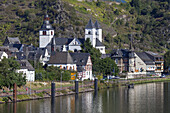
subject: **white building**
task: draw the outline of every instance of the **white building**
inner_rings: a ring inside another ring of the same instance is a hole
[[[98,49],[99,49],[102,54],[105,54],[105,47],[102,43],[102,30],[97,20],[94,25],[92,21],[91,18],[85,28],[85,40],[87,40],[89,38],[91,42],[92,46]]]
[[[40,30],[39,31],[39,48],[44,48],[50,43],[52,38],[53,38],[54,34],[54,30],[49,22],[49,18],[47,14],[44,19],[44,22]]]
[[[22,73],[24,77],[25,76],[26,76],[26,80],[29,81],[35,81],[35,71],[31,64],[26,60],[17,60],[20,64],[21,68],[20,66],[20,69],[17,70],[18,73]]]

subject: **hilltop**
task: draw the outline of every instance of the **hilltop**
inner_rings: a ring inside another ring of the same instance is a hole
[[[62,38],[73,37],[84,38],[84,29],[86,25],[90,18],[95,22],[95,20],[98,20],[102,27],[103,31],[103,39],[106,46],[108,52],[114,48],[128,48],[130,39],[129,38],[129,34],[133,34],[133,42],[134,46],[137,51],[148,50],[156,52],[162,52],[166,51],[170,48],[169,29],[169,4],[168,0],[128,0],[127,3],[110,2],[106,0],[103,2],[90,2],[74,0],[6,0],[0,2],[0,39],[1,45],[4,40],[6,36],[15,37],[19,37],[22,43],[31,44],[38,46],[39,30],[43,23],[43,19],[46,12],[49,14],[51,24],[55,30],[55,36],[58,37],[64,37]]]

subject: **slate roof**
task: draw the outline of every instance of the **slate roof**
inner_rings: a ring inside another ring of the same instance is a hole
[[[72,58],[74,63],[78,66],[85,66],[87,64],[88,58],[90,55],[89,53],[70,53],[70,54]]]
[[[95,25],[94,23],[95,28],[100,29],[101,28],[100,25],[96,19]]]
[[[112,57],[123,57],[123,51],[122,53],[121,49],[113,49],[112,53]]]
[[[127,49],[113,49],[111,53],[111,57],[113,58],[116,57],[114,58],[118,57],[127,58],[129,57],[129,50]]]
[[[104,46],[103,43],[101,43],[96,37],[96,46]]]
[[[20,64],[21,67],[19,68],[24,69],[28,69],[30,71],[34,71],[35,70],[31,64],[26,60],[17,60]]]
[[[21,50],[22,52],[22,49],[23,45],[21,44],[13,44],[13,47],[18,49],[20,51]]]
[[[24,52],[16,52],[12,53],[11,57],[15,57],[17,60],[21,60],[26,59],[26,55],[25,57]]]
[[[8,41],[9,39],[10,44],[20,44],[21,43],[18,37],[7,37]]]
[[[55,41],[56,45],[67,45],[75,38],[55,38]]]
[[[88,29],[90,29],[95,28],[95,27],[91,19],[90,19],[88,23],[85,28]]]
[[[21,44],[21,43],[18,37],[6,37],[6,38],[3,44],[4,45],[6,46],[12,44]]]
[[[50,59],[48,63],[49,64],[74,64],[71,56],[70,53],[66,52],[52,52],[51,55]]]
[[[141,59],[142,60],[146,63],[144,64],[150,65],[154,65],[154,61],[151,59],[150,58],[145,52],[136,52],[136,53]]]

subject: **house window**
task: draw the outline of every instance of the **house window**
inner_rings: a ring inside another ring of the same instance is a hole
[[[103,48],[100,48],[100,50],[103,50]]]
[[[43,35],[46,35],[46,31],[43,31]]]
[[[53,35],[53,31],[51,31],[51,35]]]
[[[88,30],[88,34],[91,34],[90,30],[89,32]]]

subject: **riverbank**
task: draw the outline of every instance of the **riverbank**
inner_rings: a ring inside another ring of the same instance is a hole
[[[146,83],[161,82],[170,81],[170,77],[165,77],[167,78],[148,78],[138,79],[120,80],[118,79],[114,80],[110,80],[102,81],[102,80],[98,82],[98,88],[99,90],[109,88],[124,86],[126,87],[130,84],[142,84]],[[17,95],[17,102],[32,100],[38,99],[49,98],[51,97],[51,89],[49,86],[49,89],[44,89],[40,88],[40,90],[32,90],[29,92],[18,92]],[[69,87],[63,87],[62,89],[58,88],[56,88],[56,92],[55,95],[56,97],[61,96],[71,95],[75,94],[74,88],[75,89],[73,85]],[[79,93],[89,92],[90,91],[94,91],[94,83],[92,82],[86,82],[86,84],[80,83],[79,84]],[[7,93],[9,94],[5,96],[5,95],[0,97],[0,104],[7,102],[12,102],[12,92],[11,94]]]

